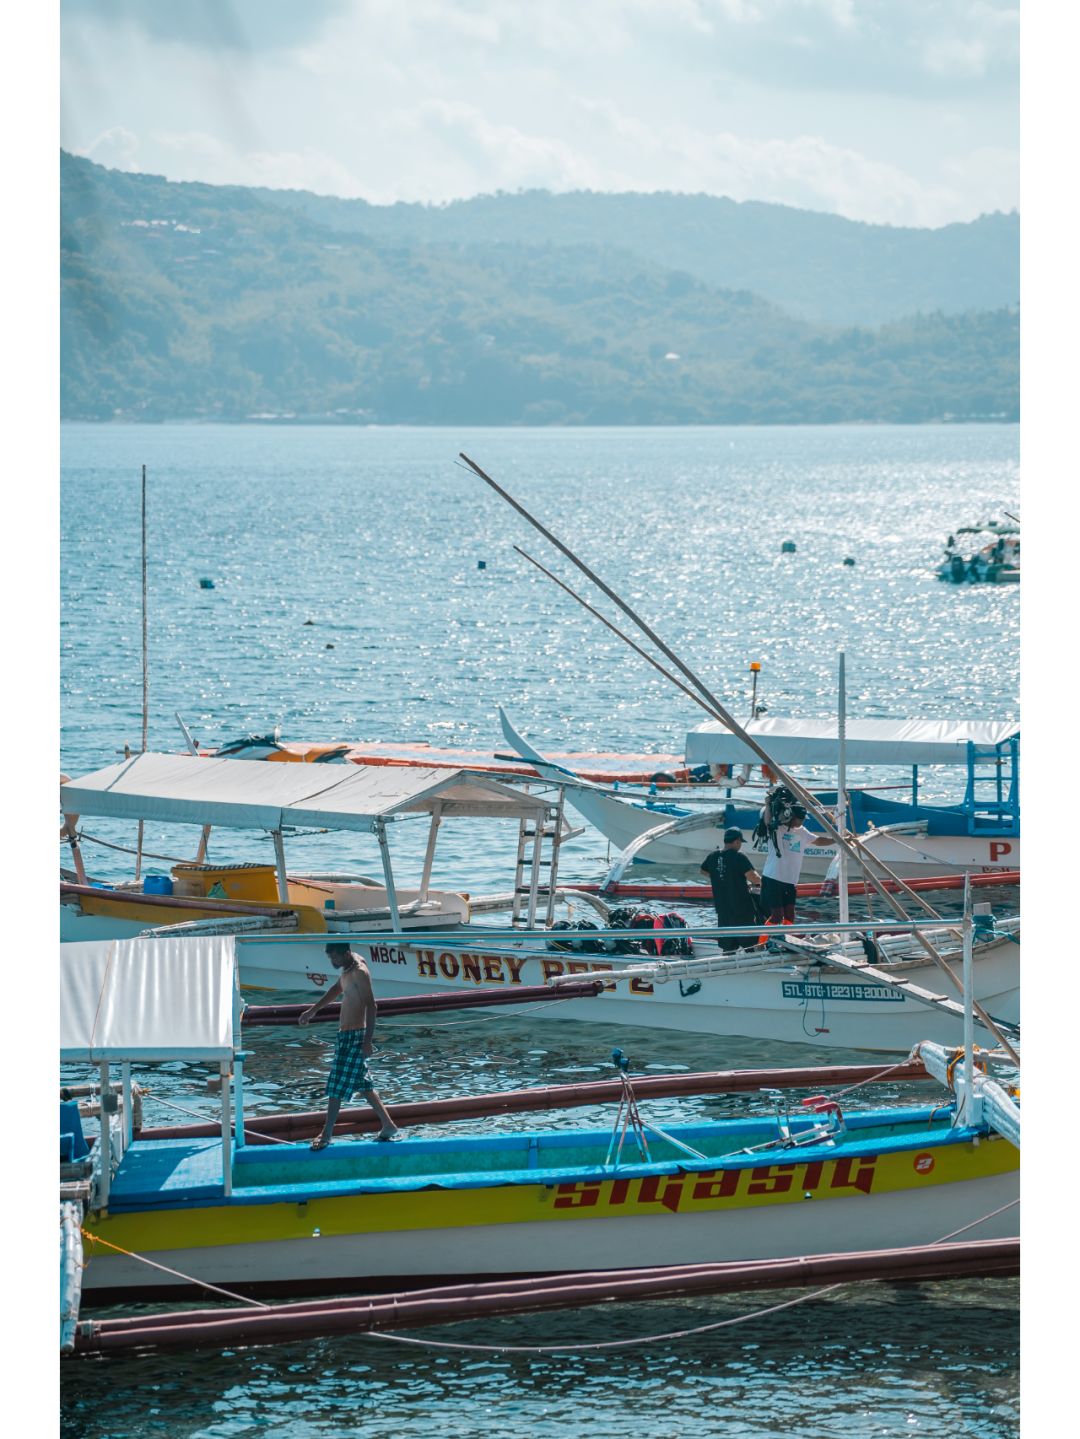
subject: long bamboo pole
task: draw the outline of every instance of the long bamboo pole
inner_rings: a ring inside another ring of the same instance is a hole
[[[653,657],[566,583],[516,544],[514,550],[562,589],[624,642],[671,683],[677,687],[704,711],[708,714],[714,714],[709,705]]]
[[[836,843],[860,864],[869,882],[897,915],[906,919],[906,910],[867,865],[876,864],[888,879],[893,880],[901,891],[908,893],[932,917],[941,918],[920,896],[907,889],[902,880],[852,836],[851,842],[840,833],[830,816],[805,787],[776,762],[727,710],[701,680],[639,615],[578,556],[467,455],[460,451],[460,459],[562,553],[626,614],[666,658],[670,660],[706,700],[715,717],[752,750],[802,802]],[[963,984],[926,936],[919,933],[916,940],[961,994]],[[1018,1065],[1020,1057],[977,1003],[975,1011]]]

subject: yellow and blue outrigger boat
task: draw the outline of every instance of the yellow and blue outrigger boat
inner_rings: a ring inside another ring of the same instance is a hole
[[[927,1046],[926,1065],[957,1088],[956,1102],[879,1109],[843,1117],[835,1104],[759,1117],[656,1127],[640,1115],[628,1080],[613,1128],[408,1139],[382,1144],[349,1137],[318,1153],[301,1144],[246,1144],[234,941],[219,937],[80,944],[62,946],[62,1059],[99,1065],[105,1094],[111,1065],[121,1064],[125,1091],[116,1116],[106,1115],[81,1228],[90,1241],[81,1286],[92,1298],[149,1297],[188,1288],[187,1279],[243,1292],[325,1292],[356,1287],[406,1287],[445,1277],[499,1276],[773,1258],[931,1244],[961,1232],[974,1239],[1018,1234],[1018,1117],[1010,1096],[936,1046]],[[223,1074],[221,1135],[197,1139],[134,1138],[130,1118],[131,1064],[177,1058],[215,1063]]]

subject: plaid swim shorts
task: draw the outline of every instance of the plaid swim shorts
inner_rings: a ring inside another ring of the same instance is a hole
[[[336,1035],[334,1055],[327,1081],[326,1091],[327,1097],[347,1100],[357,1091],[367,1091],[373,1087],[367,1072],[366,1061],[363,1051],[365,1029],[339,1030]]]

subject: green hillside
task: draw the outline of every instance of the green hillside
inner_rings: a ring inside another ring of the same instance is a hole
[[[802,318],[829,325],[876,325],[920,312],[961,313],[970,310],[1014,307],[1019,302],[1019,216],[996,214],[931,230],[868,224],[785,206],[703,195],[578,193],[555,195],[541,191],[478,197],[438,207],[399,203],[388,207],[294,191],[257,190],[253,193],[334,229],[400,243],[604,245],[618,247],[663,268],[684,270],[713,288],[751,291]]]
[[[240,420],[253,416],[388,423],[766,423],[1015,418],[1018,411],[1018,316],[1014,309],[914,316],[877,328],[827,327],[797,319],[748,291],[717,288],[688,272],[618,247],[594,243],[464,242],[440,233],[438,208],[427,213],[433,236],[407,241],[326,223],[305,205],[283,204],[261,192],[117,173],[65,154],[62,158],[62,414],[69,418],[204,419]]]

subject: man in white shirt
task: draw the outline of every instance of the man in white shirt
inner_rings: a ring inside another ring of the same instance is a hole
[[[762,911],[767,915],[766,924],[793,924],[795,919],[796,888],[806,850],[822,839],[805,828],[806,809],[799,804],[791,808],[789,822],[775,831],[775,840],[770,837],[762,873],[761,892]]]

